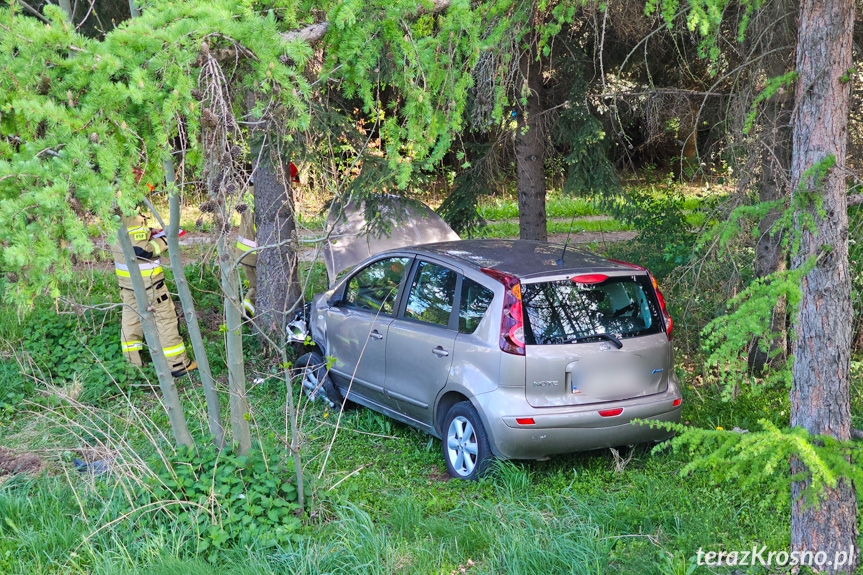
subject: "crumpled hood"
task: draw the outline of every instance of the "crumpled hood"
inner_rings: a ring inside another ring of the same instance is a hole
[[[375,232],[381,227],[381,222],[375,221],[370,227],[365,215],[365,202],[350,201],[343,209],[336,203],[331,210],[327,222],[327,229],[333,230],[324,244],[324,258],[330,283],[334,282],[339,272],[356,265],[368,257],[389,249],[436,242],[459,240],[460,238],[436,213],[423,203],[416,200],[387,195],[378,197],[377,208],[384,228],[389,228],[388,233]]]

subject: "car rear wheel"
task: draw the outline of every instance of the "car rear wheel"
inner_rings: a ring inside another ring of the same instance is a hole
[[[453,477],[466,480],[476,480],[484,473],[493,457],[491,451],[488,437],[477,412],[470,402],[465,401],[456,404],[449,410],[444,421],[442,449],[448,472]]]
[[[296,368],[301,370],[303,388],[307,395],[315,399],[322,396],[333,407],[340,407],[342,399],[327,375],[328,370],[324,359],[318,352],[310,352],[297,359],[295,363]]]

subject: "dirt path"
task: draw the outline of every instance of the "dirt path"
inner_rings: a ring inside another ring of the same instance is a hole
[[[215,246],[213,236],[210,232],[191,231],[185,234],[180,240],[184,261],[197,261],[201,259],[215,259]],[[570,245],[582,245],[596,242],[605,243],[611,243],[631,240],[637,236],[637,231],[611,231],[607,232],[593,231],[572,232],[569,238]],[[76,269],[85,270],[106,270],[114,267],[107,241],[103,239],[96,239],[94,243],[98,257],[76,263]],[[311,263],[315,258],[316,246],[304,243],[300,253],[300,262]],[[549,241],[555,243],[564,243],[567,238],[567,233],[549,235]],[[311,231],[303,230],[300,235],[301,240],[313,238],[320,235],[320,231]],[[586,221],[609,220],[609,216],[589,216],[575,220]],[[236,237],[236,231],[229,236],[229,242],[232,246]],[[163,258],[163,264],[169,265],[170,259],[164,253]],[[517,236],[502,236],[501,239],[517,239]],[[570,221],[566,218],[555,218],[550,220]],[[322,257],[319,251],[318,258]]]
[[[0,446],[0,476],[9,474],[28,473],[36,473],[42,468],[42,461],[38,456],[31,454],[18,454]]]
[[[574,233],[569,236],[569,245],[589,244],[595,242],[604,243],[613,243],[632,240],[639,234],[635,231],[614,231],[610,232],[588,231]],[[564,244],[567,239],[567,234],[550,234],[548,242]]]

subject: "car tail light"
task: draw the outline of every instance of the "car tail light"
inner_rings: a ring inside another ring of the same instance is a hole
[[[659,290],[657,281],[646,268],[630,263],[623,261],[610,259],[607,261],[620,264],[647,272],[655,291],[658,300],[660,304],[662,314],[664,319],[668,340],[672,341],[672,335],[673,321],[667,309],[665,299],[661,291]]]
[[[500,330],[500,349],[508,354],[525,355],[524,330],[520,282],[517,277],[500,271],[488,268],[481,268],[482,272],[500,282],[505,286],[505,290]]]
[[[599,415],[603,417],[608,417],[620,415],[623,411],[623,408],[613,408],[615,409],[599,410]]]
[[[535,423],[534,419],[532,418],[517,418],[516,420],[517,424],[522,425],[534,425]]]
[[[648,274],[650,278],[660,305],[662,314],[664,318],[667,337],[670,342],[672,339],[672,335],[673,321],[667,309],[665,298],[659,288],[656,279],[650,274]]]
[[[576,283],[587,284],[592,284],[601,283],[608,279],[608,276],[603,274],[586,274],[573,277],[571,280]]]
[[[673,407],[675,407],[681,405],[682,401],[682,399],[680,398],[678,398],[673,401]]]

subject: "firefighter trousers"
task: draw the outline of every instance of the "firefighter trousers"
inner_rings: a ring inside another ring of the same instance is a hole
[[[256,266],[241,263],[248,285],[243,300],[243,305],[247,313],[253,316],[255,313],[256,278]]]
[[[147,294],[150,305],[153,309],[155,321],[161,346],[172,371],[181,371],[190,363],[188,359],[183,341],[179,333],[179,323],[173,301],[162,279],[147,289]],[[133,365],[142,366],[140,351],[144,348],[143,330],[137,308],[135,297],[131,289],[120,288],[123,305],[121,336],[121,344],[124,355]]]

